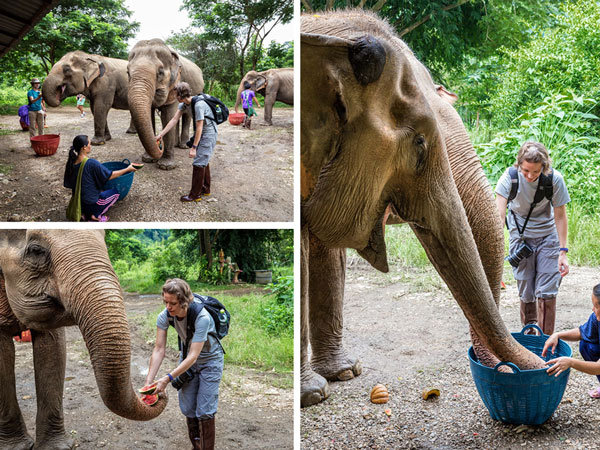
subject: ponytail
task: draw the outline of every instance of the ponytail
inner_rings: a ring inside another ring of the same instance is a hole
[[[71,176],[73,172],[74,168],[75,162],[79,155],[82,148],[88,145],[89,141],[88,137],[85,135],[77,135],[73,141],[73,145],[69,148],[68,157],[65,169],[64,178],[65,180]]]

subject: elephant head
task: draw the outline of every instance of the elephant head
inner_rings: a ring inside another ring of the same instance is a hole
[[[250,83],[250,89],[257,93],[265,94],[265,90],[267,83],[267,77],[266,72],[249,71],[242,79],[238,88],[235,107],[237,109],[241,100],[241,94],[244,89],[245,91],[244,85],[245,81]]]
[[[160,39],[141,40],[130,50],[128,67],[129,85],[128,100],[132,117],[140,139],[146,151],[154,158],[162,157],[162,151],[157,145],[154,135],[151,118],[151,108],[157,108],[174,103],[176,99],[174,87],[181,80],[182,64],[177,53],[172,50]]]
[[[303,225],[329,248],[348,247],[355,249],[376,268],[382,271],[388,270],[382,223],[390,205],[403,221],[408,222],[425,249],[430,260],[446,283],[469,321],[486,346],[501,359],[513,361],[522,368],[541,367],[541,360],[521,346],[513,339],[503,323],[493,298],[452,172],[448,155],[454,150],[446,147],[452,140],[449,136],[458,133],[466,134],[462,122],[449,103],[440,96],[427,70],[389,27],[372,15],[348,10],[343,13],[326,13],[302,17],[301,52],[301,91],[303,112],[301,122],[301,184]]]
[[[166,398],[162,398],[156,406],[148,407],[138,398],[131,385],[130,376],[130,334],[119,281],[111,266],[102,231],[78,230],[5,230],[0,232],[0,281],[4,281],[4,292],[0,292],[0,328],[4,321],[18,321],[20,327],[35,330],[49,330],[70,325],[78,325],[89,352],[99,392],[104,403],[115,414],[133,420],[149,420],[159,415],[167,404]]]
[[[82,93],[89,95],[87,91],[89,86],[95,79],[104,75],[105,69],[103,62],[95,55],[90,55],[80,51],[75,51],[66,54],[54,65],[43,83],[42,90],[43,97],[46,103],[50,106],[57,107],[65,98]]]

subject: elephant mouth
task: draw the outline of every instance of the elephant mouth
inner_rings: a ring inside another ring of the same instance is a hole
[[[57,91],[57,98],[60,104],[67,96],[65,93],[67,86],[66,84],[61,84],[63,85],[58,86]]]

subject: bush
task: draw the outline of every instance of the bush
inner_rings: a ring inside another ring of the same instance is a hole
[[[152,264],[153,280],[157,282],[163,282],[167,279],[175,277],[185,279],[192,273],[193,268],[188,265],[185,258],[186,250],[183,240],[176,240],[169,243],[165,246],[156,250],[154,255]],[[195,278],[193,275],[189,278]]]
[[[262,327],[269,335],[277,336],[293,329],[294,304],[293,299],[294,289],[293,276],[282,276],[275,279],[273,283],[267,285],[266,289],[270,289],[274,295],[266,302],[256,318],[258,325]]]

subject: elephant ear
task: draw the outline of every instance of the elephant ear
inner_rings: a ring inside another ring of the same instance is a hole
[[[85,88],[89,87],[94,80],[103,76],[105,72],[105,68],[104,63],[93,58],[86,58],[84,62],[83,70],[84,74],[84,78]]]
[[[351,118],[360,117],[366,105],[361,95],[361,89],[377,81],[381,76],[386,65],[387,57],[385,48],[377,38],[368,34],[349,39],[333,36],[310,33],[301,33],[301,95],[302,101],[313,114],[303,117],[303,129],[301,193],[304,199],[310,195],[321,170],[334,156],[338,146],[335,141],[342,135],[342,129]],[[324,128],[330,130],[327,141],[322,139]]]
[[[181,76],[182,64],[179,58],[179,56],[175,51],[171,50],[172,62],[171,69],[171,73],[170,77],[169,84],[170,91],[167,99],[165,103],[169,104],[176,101],[176,92],[174,86],[181,81]],[[198,93],[192,93],[194,95]]]
[[[458,96],[454,93],[447,90],[444,86],[440,85],[435,85],[436,91],[439,97],[445,101],[452,105],[458,100]]]
[[[257,75],[256,86],[256,91],[263,89],[265,89],[268,83],[267,78],[263,75],[259,75],[261,74]]]

